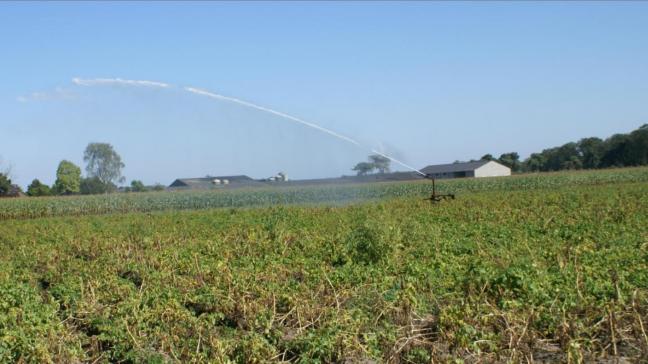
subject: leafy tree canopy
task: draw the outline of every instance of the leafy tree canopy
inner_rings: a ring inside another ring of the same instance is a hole
[[[61,194],[65,195],[79,193],[80,189],[81,176],[81,172],[80,168],[70,161],[64,160],[59,163],[56,175],[57,177],[53,189],[56,194]]]
[[[7,175],[3,173],[0,173],[0,196],[4,196],[8,195],[11,190],[11,181]]]
[[[374,165],[375,169],[380,173],[388,173],[390,170],[390,164],[391,160],[390,159],[378,154],[373,154],[375,155],[370,155],[369,158],[370,162]]]
[[[50,187],[45,184],[41,183],[38,179],[34,179],[28,187],[27,191],[27,195],[30,196],[34,197],[39,196],[47,196],[51,195],[51,191]]]
[[[352,170],[357,172],[357,175],[360,176],[366,175],[372,172],[375,168],[374,164],[367,162],[361,162],[357,164],[356,165]]]
[[[88,195],[91,194],[99,194],[110,193],[116,191],[117,187],[111,182],[105,183],[97,177],[90,177],[81,179],[80,188],[80,193]]]
[[[526,171],[553,171],[565,169],[579,169],[583,168],[590,169],[615,167],[648,165],[648,123],[627,134],[616,134],[604,140],[596,137],[584,138],[577,142],[570,142],[558,147],[545,149],[541,152],[533,154],[523,162],[522,169]]]
[[[520,158],[518,153],[516,152],[509,152],[511,153],[507,153],[501,154],[501,155],[498,160],[501,164],[505,165],[515,172],[519,171],[521,168],[521,163],[519,159]]]
[[[133,192],[143,192],[147,191],[147,189],[141,180],[133,180],[132,182],[131,180],[131,185],[130,190]]]
[[[106,143],[90,143],[86,148],[84,154],[84,162],[86,162],[86,170],[88,177],[96,177],[107,186],[114,183],[123,182],[124,178],[121,173],[122,170],[125,166],[120,157],[110,144]]]

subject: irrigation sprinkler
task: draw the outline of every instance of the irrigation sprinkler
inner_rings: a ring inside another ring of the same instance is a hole
[[[455,194],[439,194],[436,192],[435,179],[432,174],[424,174],[423,177],[432,181],[432,193],[430,197],[425,200],[429,200],[433,203],[439,202],[446,199],[455,199]]]

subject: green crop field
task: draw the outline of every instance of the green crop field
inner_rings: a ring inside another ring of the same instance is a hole
[[[458,199],[433,205],[422,199],[430,190],[429,182],[195,192],[169,192],[82,197],[5,199],[0,202],[0,363],[192,363],[455,363],[646,362],[648,351],[648,167],[602,171],[526,175],[504,178],[440,181],[441,191],[458,193]]]
[[[413,182],[328,185],[323,186],[250,188],[197,191],[159,192],[81,196],[72,196],[14,199],[0,199],[0,219],[31,218],[54,216],[74,216],[96,214],[195,209],[252,207],[294,204],[318,204],[337,205],[352,202],[398,197],[428,196],[431,191],[431,183],[427,180]],[[648,182],[648,168],[627,168],[623,169],[558,173],[530,174],[510,177],[471,179],[440,180],[436,183],[441,193],[459,193],[485,191],[502,191],[557,188],[566,186],[591,185],[630,182]]]

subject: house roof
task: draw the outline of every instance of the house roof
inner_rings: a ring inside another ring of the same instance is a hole
[[[19,186],[15,184],[11,184],[9,189],[7,192],[6,196],[9,197],[20,197],[25,196],[25,195]]]
[[[491,161],[485,160],[479,160],[481,161],[468,162],[454,163],[450,164],[434,165],[430,165],[425,167],[421,169],[421,172],[428,174],[448,173],[469,171],[473,171],[490,162]]]
[[[248,176],[244,175],[235,175],[233,176],[214,176],[199,178],[184,178],[176,179],[169,187],[192,187],[197,188],[206,187],[210,187],[213,185],[213,181],[217,179],[222,181],[223,180],[227,180],[231,183],[252,183],[256,181]]]

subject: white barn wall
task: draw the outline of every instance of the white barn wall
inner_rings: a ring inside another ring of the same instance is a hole
[[[511,172],[510,168],[496,162],[491,161],[476,169],[475,168],[474,175],[476,177],[489,177],[506,176],[510,176]]]

